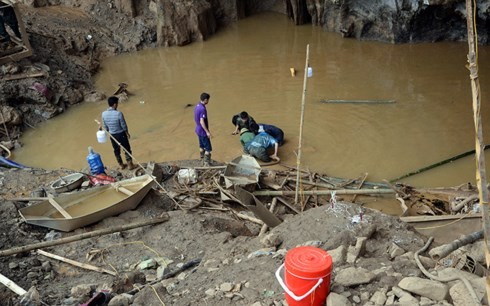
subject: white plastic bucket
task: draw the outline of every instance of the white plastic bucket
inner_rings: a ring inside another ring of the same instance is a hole
[[[105,143],[107,142],[107,138],[106,134],[104,130],[98,130],[96,134],[98,143]]]

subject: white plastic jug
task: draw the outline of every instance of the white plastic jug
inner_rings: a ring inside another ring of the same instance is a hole
[[[106,134],[104,130],[100,129],[101,130],[98,130],[96,134],[98,143],[105,143],[107,142],[107,138]]]

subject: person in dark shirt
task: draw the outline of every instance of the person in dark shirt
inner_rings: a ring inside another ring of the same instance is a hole
[[[235,127],[235,131],[231,134],[235,135],[238,134],[241,129],[246,128],[255,134],[259,131],[251,129],[251,124],[256,122],[255,121],[247,112],[243,111],[241,113],[233,116],[232,118],[232,122]]]

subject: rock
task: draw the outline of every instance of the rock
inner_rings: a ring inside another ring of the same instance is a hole
[[[347,263],[354,264],[357,259],[357,258],[363,254],[365,247],[365,246],[367,239],[366,237],[361,237],[357,238],[356,244],[354,247],[350,246],[349,247],[347,254]]]
[[[343,306],[350,306],[352,305],[350,301],[345,297],[342,295],[338,294],[334,292],[330,292],[330,294],[328,295],[326,304],[328,305]]]
[[[140,270],[151,269],[156,268],[157,266],[157,262],[153,259],[150,259],[143,261],[139,263],[137,268]]]
[[[407,303],[418,304],[418,300],[409,293],[408,292],[403,290],[396,286],[392,288],[392,291],[395,296],[398,297],[400,303]],[[388,305],[389,297],[387,301],[384,305]],[[393,305],[391,304],[389,304],[389,305]],[[394,302],[394,297],[393,300]]]
[[[398,256],[402,255],[406,252],[403,248],[399,247],[396,243],[392,243],[388,251],[389,254],[392,259]]]
[[[71,289],[71,296],[77,298],[85,297],[89,297],[91,296],[91,292],[95,289],[95,286],[94,285],[86,284],[82,284],[76,286]]]
[[[23,295],[21,299],[19,304],[22,306],[37,306],[42,305],[41,302],[39,293],[35,287],[31,287],[27,293]]]
[[[477,280],[471,280],[470,283],[472,286],[480,301],[475,301],[465,284],[461,281],[457,281],[455,285],[450,288],[449,293],[452,300],[454,306],[475,306],[484,304],[488,303],[482,303],[481,300],[485,295],[485,278],[481,278]]]
[[[109,303],[108,306],[129,306],[131,302],[131,295],[125,294],[120,294],[122,295],[118,295],[112,298]]]
[[[260,239],[261,244],[265,247],[268,248],[274,248],[274,249],[284,241],[279,237],[279,235],[275,233],[269,233]]]
[[[334,267],[339,266],[340,266],[344,263],[346,259],[347,249],[344,245],[340,245],[338,248],[331,250],[327,251],[332,258],[332,263]]]
[[[399,282],[398,286],[402,289],[430,299],[438,301],[444,300],[448,297],[449,288],[445,284],[435,281],[421,278],[417,277],[406,277]]]
[[[209,288],[211,289],[207,289],[205,292],[206,295],[212,297],[214,297],[216,294],[216,290],[213,288]]]
[[[41,266],[41,270],[45,272],[50,272],[52,269],[52,267],[49,261],[44,261],[46,262],[43,262]]]
[[[9,262],[9,269],[14,270],[12,269],[17,269],[19,267],[18,263],[14,262]]]
[[[339,271],[335,278],[335,282],[343,286],[347,287],[354,286],[371,282],[375,277],[375,275],[369,271],[363,268],[348,267],[348,268]]]
[[[96,92],[91,92],[85,95],[84,97],[84,101],[87,102],[93,102],[91,103],[102,101],[106,99],[106,95],[103,93],[95,91]]]
[[[385,289],[381,289],[377,291],[371,296],[370,301],[374,303],[376,305],[385,305],[386,299],[387,301],[387,295],[386,297],[387,290]]]
[[[228,282],[224,283],[223,282],[220,286],[220,291],[225,292],[230,292],[233,288],[233,284]]]

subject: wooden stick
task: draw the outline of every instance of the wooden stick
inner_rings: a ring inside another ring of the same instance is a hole
[[[233,211],[236,216],[242,219],[253,222],[254,223],[261,225],[265,224],[264,223],[263,221],[257,218],[252,217],[245,214],[240,213]]]
[[[432,216],[432,215],[410,216],[404,216],[400,217],[400,220],[407,223],[416,223],[427,222],[442,221],[449,220],[462,219],[466,219],[481,218],[481,214],[480,213],[477,213],[473,214],[469,214],[463,215],[465,214],[447,215],[438,215]]]
[[[269,211],[272,213],[274,213],[274,210],[276,206],[277,202],[277,197],[274,197],[271,204]],[[267,224],[263,224],[261,229],[259,233],[259,237],[260,236],[264,235],[268,228],[268,226]]]
[[[117,186],[115,187],[116,191],[123,193],[128,196],[130,196],[134,195],[134,192],[129,190],[126,188],[122,186]]]
[[[10,134],[9,136],[8,128],[7,128],[3,113],[3,107],[0,111],[1,116],[6,135],[9,141],[11,141]],[[9,158],[10,154],[9,155],[7,158]],[[8,153],[10,153],[9,150]]]
[[[94,237],[108,234],[132,229],[144,226],[149,225],[165,222],[169,220],[168,216],[156,218],[135,223],[107,228],[103,229],[72,236],[59,239],[51,241],[47,241],[13,248],[1,251],[0,252],[0,257],[11,255],[52,246],[66,244],[72,242]]]
[[[358,186],[356,186],[356,189],[360,189],[364,183],[368,176],[368,175],[367,171],[364,175],[364,176]],[[356,199],[357,195],[358,196],[357,194],[352,197],[351,202],[354,203]]]
[[[477,46],[478,42],[476,36],[476,8],[472,7],[474,3],[476,7],[476,1],[466,0],[466,11],[468,32],[467,36],[469,48],[468,56],[468,63],[467,67],[470,72],[470,79],[472,91],[473,109],[473,114],[475,130],[475,158],[477,167],[476,176],[476,180],[480,198],[485,246],[485,255],[487,268],[490,266],[490,219],[489,194],[487,186],[486,170],[483,139],[483,132],[481,116],[481,95],[478,74],[478,59]],[[490,299],[490,275],[486,275],[486,287],[487,299]]]
[[[336,100],[324,99],[319,102],[326,103],[347,103],[366,104],[385,104],[394,103],[397,101],[393,100]]]
[[[20,296],[24,295],[27,291],[22,288],[6,277],[4,275],[0,274],[0,282],[14,292]]]
[[[341,189],[339,190],[320,190],[302,191],[302,194],[307,195],[330,195],[334,192],[337,194],[369,194],[373,195],[388,194],[394,194],[395,192],[390,189],[360,189],[356,190],[348,189]],[[252,192],[256,196],[279,196],[294,195],[296,191],[281,191],[261,190],[263,191],[258,191]]]
[[[283,198],[281,197],[277,197],[277,199],[287,207],[297,214],[301,213],[293,206],[289,203]]]
[[[37,250],[37,254],[43,255],[50,258],[56,259],[63,262],[82,268],[89,270],[98,272],[102,273],[106,273],[115,276],[118,274],[116,272],[104,269],[99,267],[84,263],[81,263],[61,256],[43,251],[44,250]]]
[[[298,204],[299,194],[300,172],[300,165],[302,149],[302,140],[303,128],[304,114],[306,94],[307,81],[308,77],[309,55],[309,43],[306,49],[306,57],[304,75],[303,89],[301,109],[300,123],[299,138],[298,150],[297,161],[296,170],[297,168],[297,178],[295,194],[295,204]]]
[[[36,201],[44,201],[48,199],[47,197],[21,197],[23,198],[18,198],[6,199],[6,201],[17,201],[21,202]]]
[[[59,205],[51,194],[48,194],[48,200],[51,205],[67,219],[72,219],[73,217],[63,208]]]
[[[306,181],[301,181],[302,184],[314,186],[319,187],[330,189],[334,188],[333,187],[329,185],[325,184],[312,182]],[[293,182],[298,183],[297,179],[292,178],[288,178],[288,181],[292,181]]]

